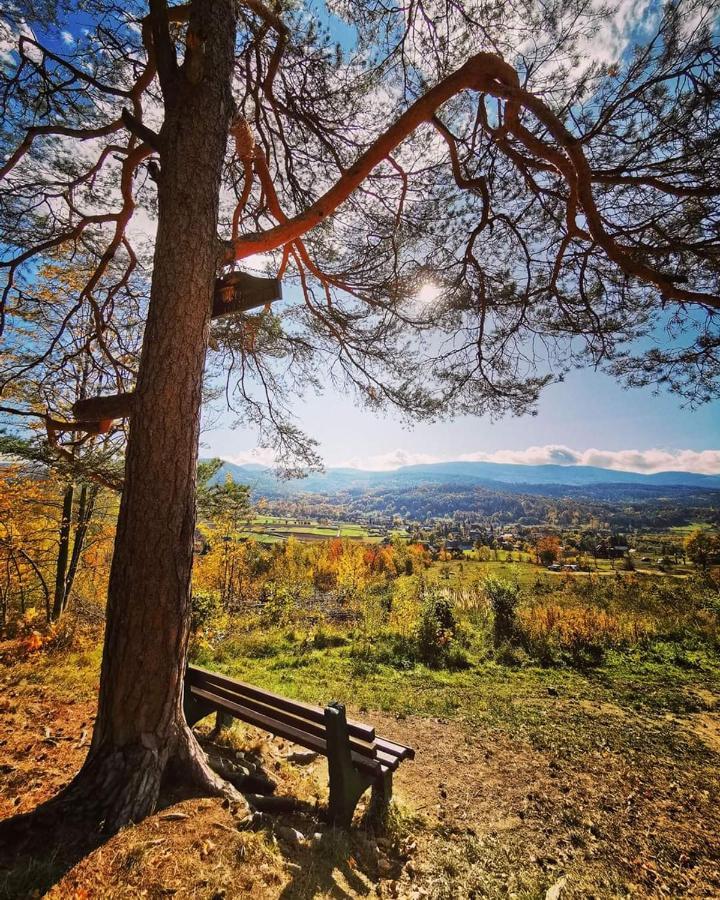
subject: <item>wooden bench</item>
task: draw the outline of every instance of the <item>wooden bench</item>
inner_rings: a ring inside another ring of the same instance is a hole
[[[370,814],[376,817],[383,815],[392,794],[392,775],[404,759],[414,759],[414,750],[376,735],[373,726],[347,719],[344,706],[334,702],[324,708],[293,700],[232,678],[194,666],[188,666],[185,679],[184,708],[187,722],[191,726],[208,715],[216,712],[218,728],[227,725],[235,718],[327,757],[329,773],[329,816],[332,822],[343,827],[349,827],[359,798],[369,786],[372,790]]]

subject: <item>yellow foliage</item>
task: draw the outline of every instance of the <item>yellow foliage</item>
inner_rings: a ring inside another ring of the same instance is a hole
[[[634,615],[616,615],[591,606],[564,606],[553,603],[535,605],[519,610],[518,617],[523,630],[532,642],[550,642],[561,648],[570,649],[593,644],[604,647],[613,647],[636,643],[653,632],[649,621]]]

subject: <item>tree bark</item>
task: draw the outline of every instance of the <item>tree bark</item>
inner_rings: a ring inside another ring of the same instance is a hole
[[[156,52],[165,103],[165,118],[160,134],[161,173],[158,184],[158,224],[150,302],[130,427],[125,474],[109,588],[106,630],[97,718],[88,759],[68,793],[76,806],[81,806],[113,831],[154,811],[164,774],[171,763],[208,791],[240,797],[211,770],[184,719],[182,708],[183,681],[190,625],[190,582],[195,521],[195,496],[202,378],[219,250],[217,234],[220,181],[228,131],[233,111],[231,80],[236,23],[233,0],[192,0],[184,64],[177,68],[169,39],[162,46],[164,3],[152,3]]]

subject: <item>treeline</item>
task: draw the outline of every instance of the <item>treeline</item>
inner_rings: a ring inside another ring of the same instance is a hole
[[[467,486],[451,483],[402,487],[384,487],[338,492],[334,494],[308,494],[290,499],[267,499],[267,510],[277,515],[315,518],[387,520],[399,515],[403,520],[424,522],[443,517],[462,519],[468,518],[487,524],[512,522],[519,525],[538,526],[549,523],[562,527],[573,527],[593,520],[615,529],[652,527],[661,529],[697,522],[720,523],[720,491],[684,487],[653,487],[625,485],[603,485],[576,487],[559,485],[510,487],[502,491],[480,486]]]

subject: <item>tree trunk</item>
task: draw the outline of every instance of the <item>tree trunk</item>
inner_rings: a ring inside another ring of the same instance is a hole
[[[59,547],[56,565],[56,577],[53,607],[51,616],[52,622],[58,622],[65,606],[65,589],[67,569],[68,565],[74,494],[74,486],[71,482],[65,489],[59,533]]]
[[[96,817],[111,831],[154,811],[162,778],[169,764],[180,764],[183,774],[211,791],[240,797],[210,770],[184,718],[182,708],[183,681],[190,624],[190,587],[195,519],[195,495],[202,379],[219,249],[217,234],[220,179],[232,110],[231,79],[236,24],[233,0],[192,0],[184,64],[162,82],[166,113],[161,131],[158,222],[151,295],[126,454],[125,485],[121,502],[109,588],[106,631],[97,717],[88,760],[68,792],[75,804]]]
[[[97,484],[90,486],[83,484],[81,488],[80,497],[78,505],[77,520],[72,550],[65,580],[62,612],[65,612],[72,589],[86,538],[88,527],[93,515],[95,503],[99,488]]]

